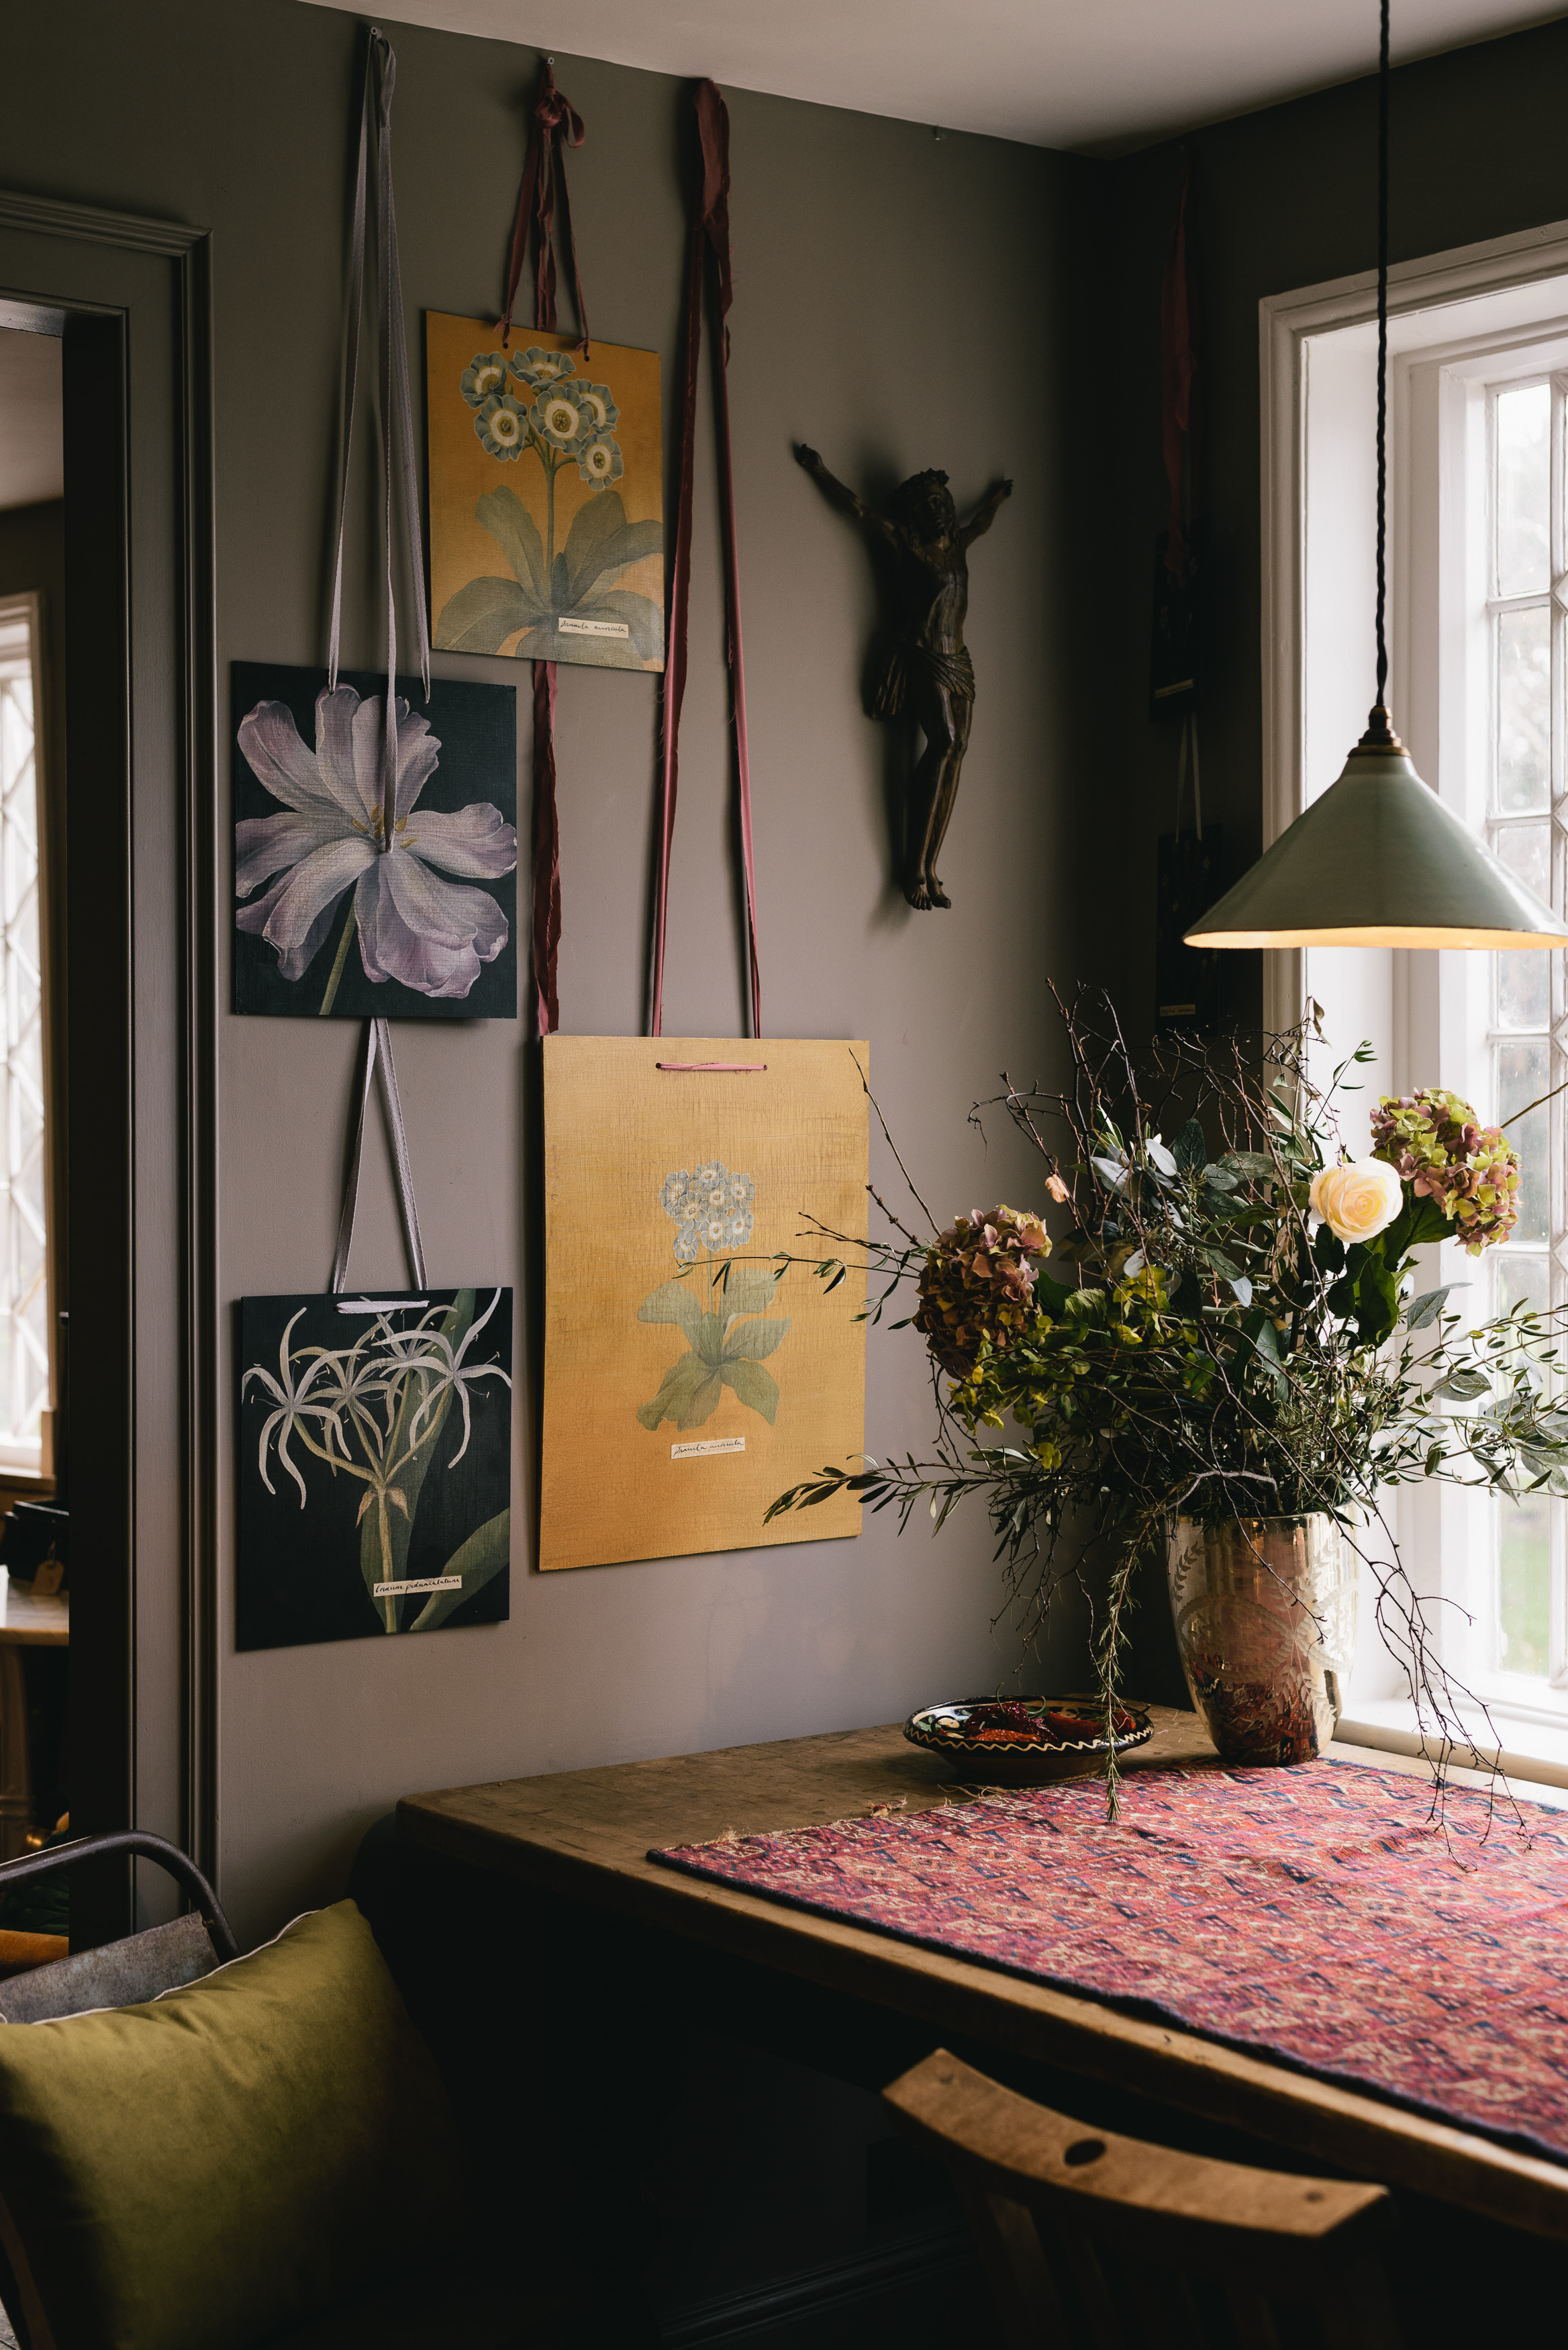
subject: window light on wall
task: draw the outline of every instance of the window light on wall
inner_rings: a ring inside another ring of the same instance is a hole
[[[0,1469],[44,1469],[44,1419],[50,1404],[49,1193],[39,754],[41,712],[36,607],[30,599],[0,604],[0,973],[4,985],[2,1056],[0,1060]]]

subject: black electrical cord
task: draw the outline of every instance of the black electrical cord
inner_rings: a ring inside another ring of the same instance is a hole
[[[1386,440],[1388,197],[1389,0],[1380,0],[1380,43],[1378,101],[1377,270],[1376,543],[1376,704],[1386,710],[1388,665],[1386,637]]]

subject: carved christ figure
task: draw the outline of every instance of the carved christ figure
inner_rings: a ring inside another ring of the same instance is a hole
[[[990,527],[1013,484],[1005,479],[992,486],[968,523],[961,525],[944,472],[928,471],[903,482],[890,497],[888,514],[877,513],[832,474],[815,451],[801,443],[794,454],[836,505],[860,524],[890,557],[894,609],[874,673],[870,710],[879,719],[893,719],[908,708],[923,731],[926,745],[909,780],[903,888],[909,905],[921,910],[950,906],[935,865],[952,812],[970,731],[975,691],[973,668],[962,638],[968,596],[967,548]]]

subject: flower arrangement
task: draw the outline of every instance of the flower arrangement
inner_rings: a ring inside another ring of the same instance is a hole
[[[1445,1285],[1411,1296],[1417,1246],[1454,1236],[1473,1254],[1505,1239],[1517,1216],[1519,1162],[1505,1136],[1455,1097],[1435,1090],[1379,1100],[1368,1158],[1353,1161],[1339,1139],[1339,1102],[1347,1071],[1373,1058],[1364,1045],[1321,1090],[1310,1080],[1306,1046],[1321,1014],[1272,1042],[1259,1073],[1241,1055],[1174,1039],[1136,1068],[1109,1006],[1061,1003],[1072,1080],[1060,1094],[1009,1087],[995,1103],[1042,1159],[1044,1184],[1066,1229],[1002,1205],[940,1228],[909,1183],[932,1234],[871,1243],[867,1270],[886,1280],[864,1311],[875,1322],[904,1283],[919,1287],[911,1317],[930,1354],[940,1429],[931,1458],[832,1466],[776,1499],[770,1516],[849,1490],[873,1509],[896,1506],[904,1526],[922,1503],[938,1527],[968,1494],[983,1497],[1028,1632],[1039,1631],[1066,1573],[1092,1591],[1095,1659],[1107,1721],[1114,1719],[1137,1571],[1178,1513],[1202,1523],[1330,1511],[1355,1538],[1387,1485],[1435,1476],[1502,1492],[1568,1493],[1568,1404],[1554,1400],[1554,1322],[1523,1305],[1467,1331]],[[1404,1664],[1424,1727],[1453,1743],[1469,1692],[1449,1677],[1396,1548],[1381,1576],[1376,1616],[1386,1644]],[[1095,1591],[1082,1564],[1098,1544],[1109,1571]]]

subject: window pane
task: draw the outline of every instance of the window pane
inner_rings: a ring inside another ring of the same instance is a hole
[[[1505,1670],[1546,1679],[1550,1667],[1551,1505],[1543,1495],[1532,1495],[1514,1504],[1501,1503],[1500,1662]]]
[[[1497,591],[1501,596],[1542,592],[1549,588],[1550,388],[1544,384],[1501,393],[1496,405],[1497,458]]]
[[[1521,1159],[1520,1214],[1514,1235],[1516,1244],[1547,1244],[1550,1195],[1548,1108],[1544,1104],[1521,1119],[1517,1113],[1549,1091],[1548,1042],[1544,1037],[1501,1045],[1497,1050],[1499,1114],[1510,1142]]]
[[[34,733],[29,624],[25,618],[0,622],[0,1462],[38,1466],[42,1410],[47,1402],[49,1328],[47,1251],[47,1203],[45,1146],[46,1087],[42,1048],[41,941],[38,889],[38,785]]]
[[[1544,1028],[1549,1019],[1550,955],[1538,950],[1500,953],[1497,958],[1497,1003],[1499,1024],[1510,1028]],[[1550,902],[1550,827],[1545,823],[1511,826],[1494,834],[1492,844],[1496,854],[1511,873],[1539,898]]]
[[[1498,614],[1497,657],[1498,731],[1497,753],[1498,807],[1504,814],[1546,811],[1549,804],[1551,704],[1550,613],[1545,606]]]
[[[1509,1244],[1497,1250],[1494,1259],[1497,1279],[1496,1311],[1501,1315],[1521,1302],[1543,1315],[1549,1311],[1551,1282],[1549,1259],[1543,1254],[1530,1253]]]

